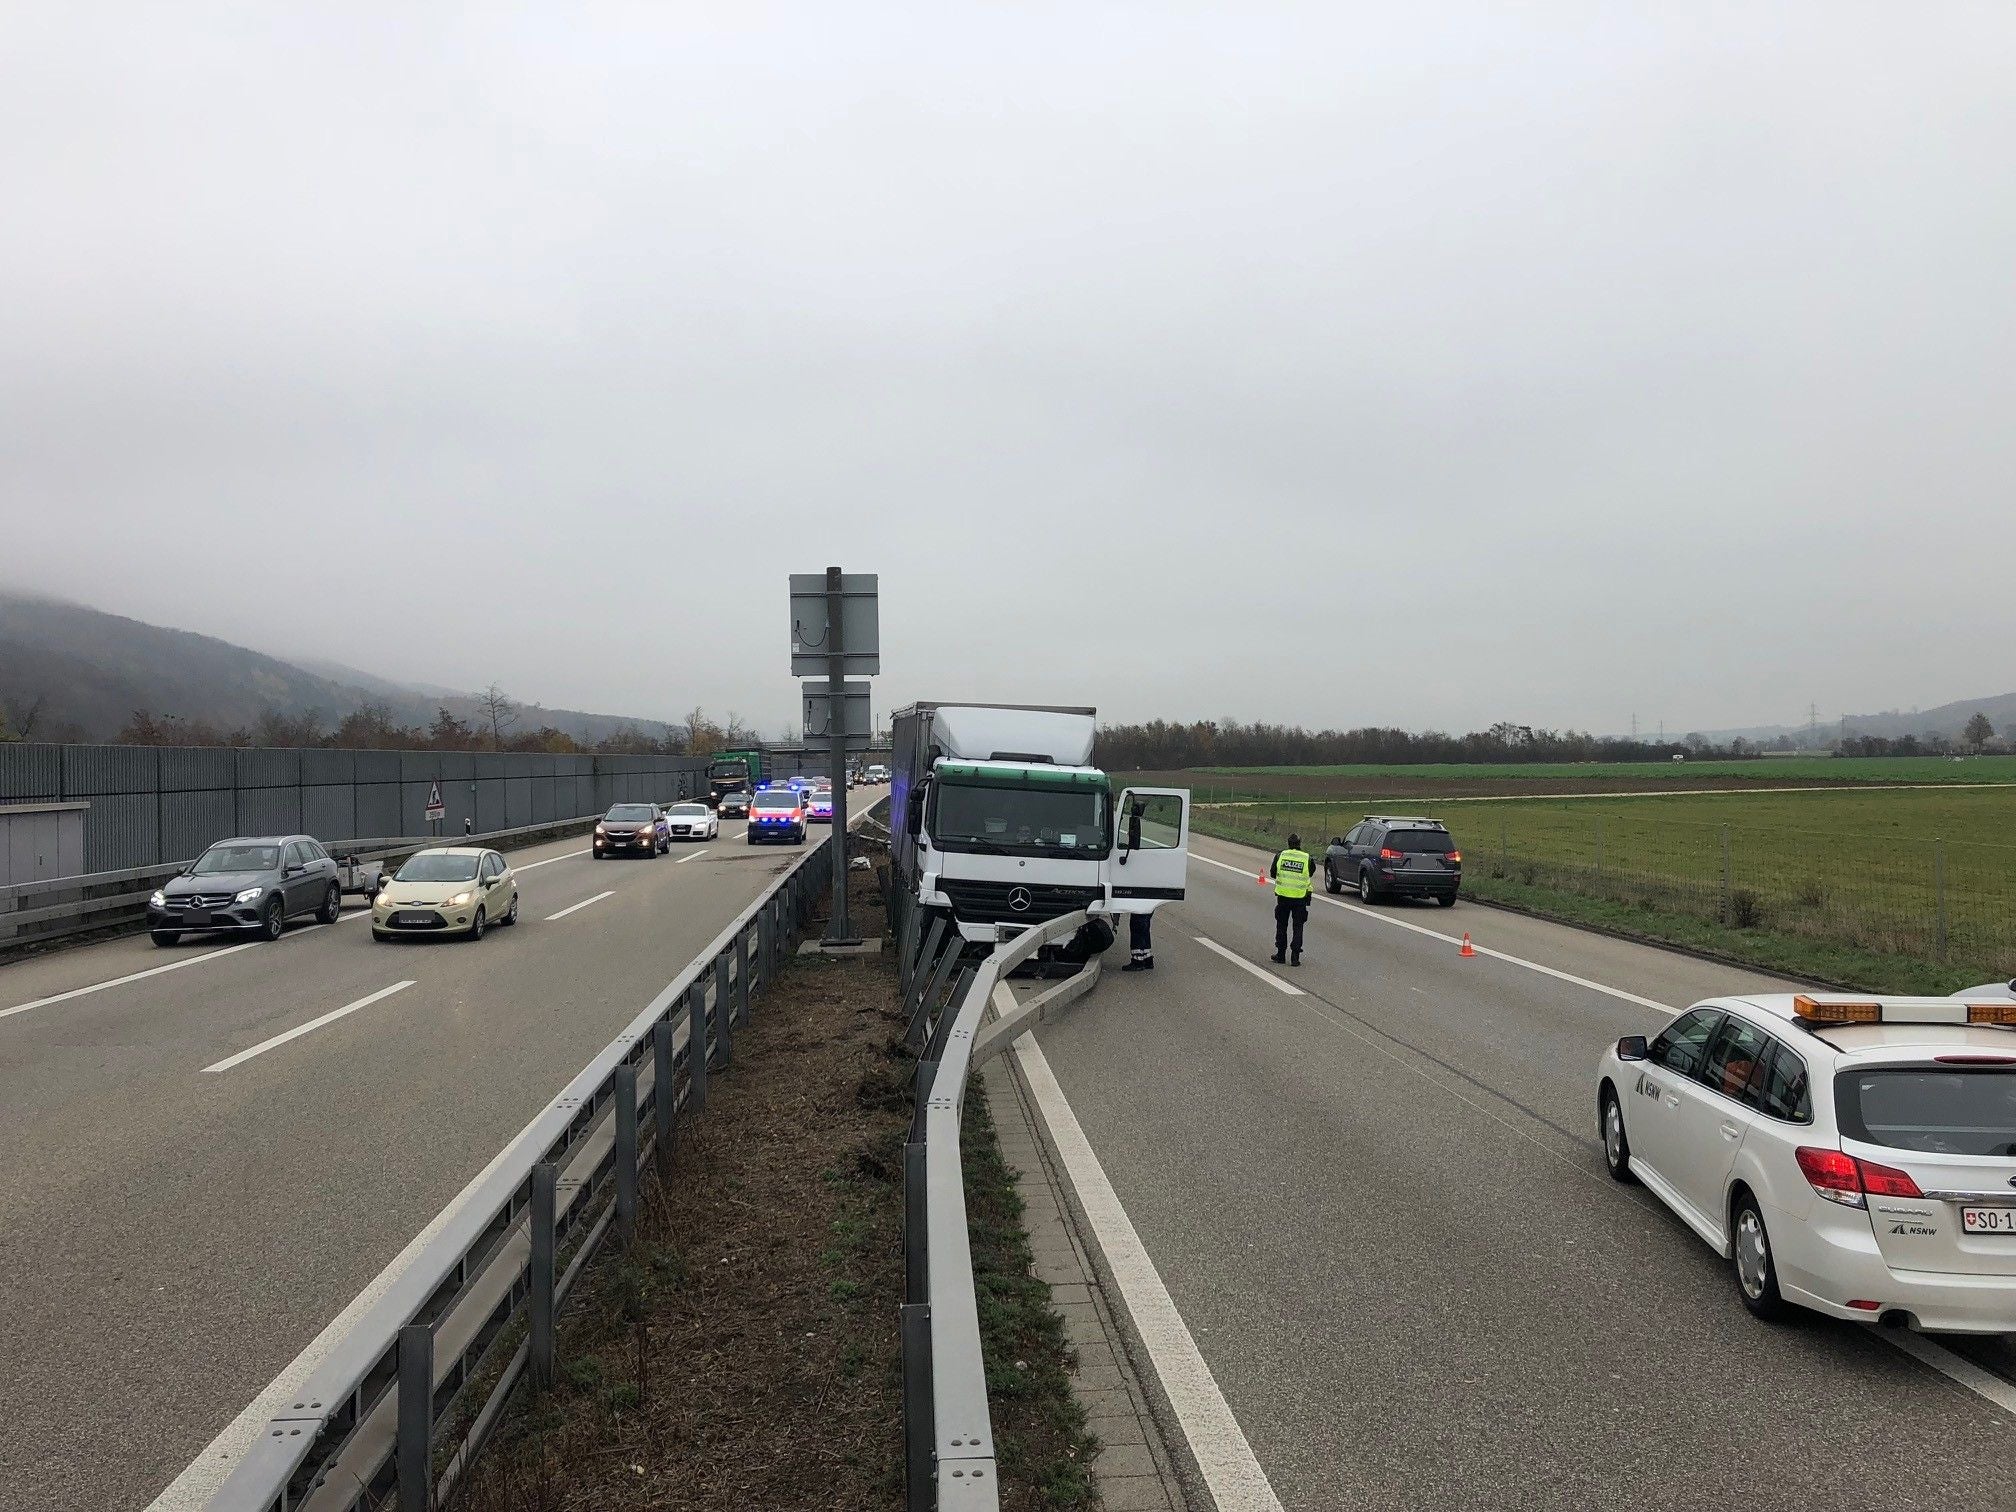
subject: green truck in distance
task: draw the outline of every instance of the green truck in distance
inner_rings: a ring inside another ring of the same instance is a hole
[[[768,776],[767,753],[760,747],[751,749],[717,751],[712,758],[709,769],[709,802],[717,807],[724,796],[735,791],[751,795]]]

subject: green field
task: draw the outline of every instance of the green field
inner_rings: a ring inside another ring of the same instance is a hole
[[[1644,781],[1677,779],[1691,784],[1704,778],[1731,778],[1745,785],[1768,785],[1775,781],[1846,783],[2016,783],[2016,756],[1838,758],[1803,756],[1749,760],[1691,760],[1684,762],[1422,764],[1248,767],[1202,767],[1194,770],[1225,778],[1227,790],[1236,790],[1241,776],[1284,776],[1329,778],[1374,792],[1382,780],[1474,782],[1498,782],[1631,779]]]
[[[1888,990],[1941,990],[2016,973],[2016,787],[1872,792],[1830,787],[1793,792],[1451,800],[1441,806],[1417,793],[1388,807],[1442,818],[1465,854],[1465,887],[1474,895],[1708,950],[1805,976]],[[1296,829],[1313,850],[1355,821],[1378,800],[1198,804],[1196,826],[1202,832],[1272,844]]]

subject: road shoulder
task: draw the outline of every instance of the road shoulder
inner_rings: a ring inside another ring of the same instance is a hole
[[[1139,1346],[1119,1320],[1125,1315],[1110,1304],[1110,1277],[1105,1275],[1067,1182],[1062,1179],[1053,1145],[1034,1110],[1019,1066],[1012,1055],[1003,1055],[980,1076],[1003,1156],[1015,1173],[1038,1278],[1050,1286],[1052,1303],[1079,1358],[1071,1384],[1102,1447],[1092,1472],[1107,1512],[1183,1512],[1206,1503],[1188,1498],[1155,1408],[1134,1362]]]

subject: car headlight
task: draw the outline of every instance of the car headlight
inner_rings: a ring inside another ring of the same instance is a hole
[[[149,906],[157,908],[165,907],[166,896],[164,890],[156,890],[149,899]]]
[[[606,837],[607,832],[605,824],[598,823],[595,827],[594,834],[599,837]]]
[[[241,891],[235,895],[235,902],[241,904],[249,903],[255,901],[262,896],[264,889],[258,885]]]
[[[473,892],[465,891],[449,898],[446,906],[453,908],[466,906],[473,900]]]

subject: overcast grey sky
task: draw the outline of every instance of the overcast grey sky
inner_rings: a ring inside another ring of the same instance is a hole
[[[1104,714],[1477,728],[1499,718],[1618,731],[1634,713],[1675,731],[1943,701],[2016,687],[2008,580],[2016,553],[2016,6],[1936,3],[1157,5],[460,6],[343,4],[13,4],[0,42],[0,578],[151,620],[408,677],[641,716],[733,707],[771,727],[793,717],[783,579],[834,562],[883,575],[881,711],[916,696],[1095,702]]]

